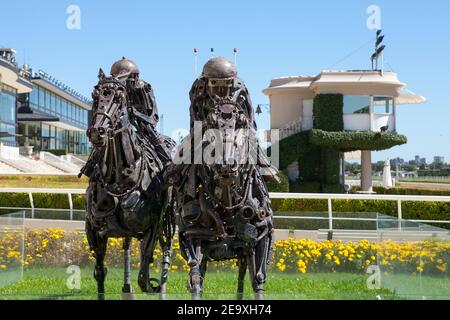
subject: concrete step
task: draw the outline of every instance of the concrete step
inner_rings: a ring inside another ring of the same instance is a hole
[[[0,174],[10,174],[21,173],[21,171],[1,161],[0,162]]]

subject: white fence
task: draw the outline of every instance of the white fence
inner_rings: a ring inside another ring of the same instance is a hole
[[[402,202],[406,201],[421,202],[450,202],[450,196],[419,196],[393,195],[337,194],[307,194],[285,193],[270,193],[270,199],[302,199],[327,200],[327,205],[328,217],[306,216],[284,216],[278,215],[273,218],[278,219],[300,219],[323,220],[328,220],[328,224],[329,230],[333,230],[333,221],[378,221],[374,218],[356,218],[352,217],[346,218],[333,216],[333,211],[332,200],[385,200],[397,202],[397,218],[399,223],[403,220],[402,209]],[[28,194],[31,206],[28,208],[22,208],[2,207],[1,209],[22,210],[27,209],[31,209],[33,219],[35,210],[69,211],[71,221],[73,218],[73,212],[80,211],[73,208],[73,202],[72,195],[85,194],[85,189],[61,189],[39,188],[0,188],[0,198],[2,193],[24,193]],[[35,193],[66,194],[68,198],[69,208],[65,209],[55,209],[35,208],[33,194]],[[409,220],[413,222],[422,223],[450,224],[449,220]]]

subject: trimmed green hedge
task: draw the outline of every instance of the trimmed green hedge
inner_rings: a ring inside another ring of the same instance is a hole
[[[267,186],[270,192],[288,193],[289,191],[289,181],[288,177],[284,172],[280,171],[279,171],[277,175],[280,180],[279,184],[276,180],[271,180],[267,182]]]
[[[343,94],[317,94],[314,99],[313,113],[314,117],[314,128],[323,130],[328,131],[339,131],[343,130],[344,126],[343,119]]]
[[[51,153],[57,156],[66,155],[67,155],[67,150],[65,149],[53,149],[49,150],[45,150],[43,151]]]
[[[69,202],[67,194],[60,194],[38,193],[33,193],[33,197],[35,208],[68,209],[69,207]],[[29,208],[31,207],[28,194],[26,193],[0,193],[0,207],[5,207],[18,208],[22,207]],[[84,210],[86,206],[85,205],[85,196],[80,194],[81,195],[72,195],[73,208],[75,209]]]
[[[399,187],[387,189],[382,187],[373,187],[373,191],[377,193],[377,194],[398,195],[409,195],[430,196],[450,196],[450,191],[440,190],[415,189],[403,188],[399,188]]]
[[[402,145],[407,143],[407,137],[399,134],[388,132],[355,131],[349,132],[342,131],[338,132],[331,132],[314,129],[310,131],[309,137],[312,144],[323,147],[334,148],[344,151],[366,150],[379,151],[391,148],[395,146]]]

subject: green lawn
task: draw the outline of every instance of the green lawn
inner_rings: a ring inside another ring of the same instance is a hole
[[[366,285],[367,275],[361,275],[330,273],[326,274],[303,274],[269,273],[266,288],[266,299],[294,299],[298,300],[309,299],[377,299],[377,294],[384,299],[396,299],[395,295],[389,290],[369,290]],[[24,271],[23,281],[0,288],[0,299],[96,299],[96,284],[92,276],[92,271],[89,267],[81,269],[81,290],[69,290],[66,285],[67,274],[65,268],[33,268]],[[203,299],[221,299],[234,300],[237,283],[237,273],[227,272],[211,271],[207,274]],[[187,279],[187,274],[183,272],[170,272],[167,294],[167,299],[191,299],[186,287]],[[107,299],[121,299],[122,273],[121,268],[109,268],[106,284]],[[139,299],[159,299],[158,295],[147,295],[141,294],[136,282],[137,276],[137,270],[133,270],[133,285]],[[245,290],[246,292],[245,299],[252,299],[250,284],[247,277]]]

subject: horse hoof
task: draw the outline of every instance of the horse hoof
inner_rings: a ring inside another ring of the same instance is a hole
[[[98,300],[102,301],[105,300],[105,293],[98,293]]]
[[[161,287],[160,280],[155,278],[150,278],[148,281],[148,285],[149,293],[160,293],[161,291]]]
[[[145,277],[140,277],[138,283],[142,291],[146,293],[160,293],[161,291],[161,287],[160,282],[158,279],[154,278],[145,279]]]

